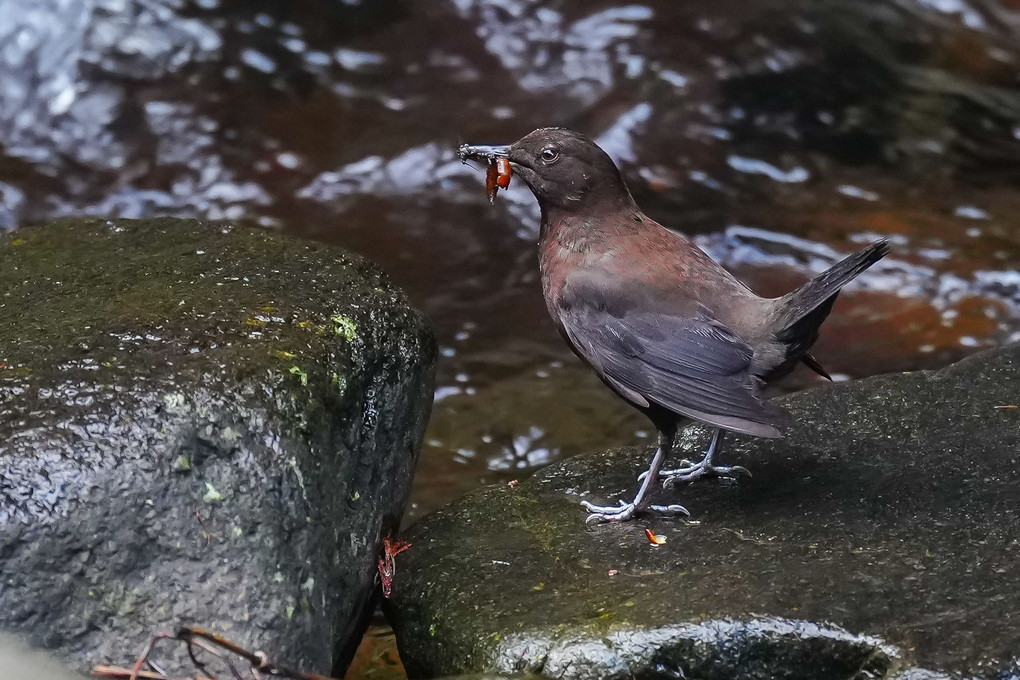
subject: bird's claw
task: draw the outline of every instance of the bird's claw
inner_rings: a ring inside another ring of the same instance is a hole
[[[693,470],[696,466],[690,459],[682,459],[678,468],[668,471],[663,471],[659,473],[659,476],[664,476],[668,473],[680,473],[680,472]],[[641,483],[648,475],[647,469],[645,472],[641,473],[637,479]]]
[[[618,506],[599,506],[586,501],[581,502],[582,507],[590,512],[586,520],[586,524],[590,524],[604,522],[625,521],[633,517],[637,513],[637,508],[635,504],[621,501]]]
[[[660,472],[659,476],[663,479],[662,485],[664,489],[669,489],[680,483],[691,483],[702,477],[714,477],[725,480],[737,480],[740,475],[745,475],[749,478],[753,476],[748,469],[742,466],[719,466],[690,465]]]
[[[591,524],[607,522],[617,522],[626,521],[632,518],[641,510],[634,503],[620,502],[619,506],[598,506],[583,500],[581,504],[590,513],[585,520],[586,524]],[[672,504],[667,506],[659,505],[651,505],[642,509],[669,516],[680,514],[690,516],[689,512],[683,506]]]
[[[676,504],[671,504],[666,506],[658,505],[653,505],[648,508],[654,512],[669,516],[680,514],[690,517],[690,512],[683,506]]]

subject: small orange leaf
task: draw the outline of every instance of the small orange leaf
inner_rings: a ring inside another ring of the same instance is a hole
[[[657,546],[665,544],[667,540],[665,536],[658,535],[654,533],[651,529],[646,529],[645,532],[648,539],[651,544]]]

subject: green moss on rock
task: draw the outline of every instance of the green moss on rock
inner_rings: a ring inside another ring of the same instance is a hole
[[[428,325],[375,265],[341,250],[250,227],[167,219],[137,221],[69,220],[0,236],[0,462],[6,473],[0,492],[0,627],[31,636],[83,667],[122,659],[157,631],[190,620],[302,667],[324,673],[344,665],[367,619],[380,540],[399,523],[431,403],[436,342]]]
[[[730,485],[701,482],[669,492],[659,490],[657,502],[680,501],[694,513],[691,521],[645,516],[628,523],[588,526],[580,500],[603,503],[631,497],[652,453],[645,448],[624,448],[582,455],[547,467],[514,488],[502,485],[485,488],[424,519],[404,537],[414,546],[401,555],[388,610],[404,662],[413,678],[482,671],[531,672],[550,678],[840,678],[943,677],[1009,668],[1020,654],[1020,572],[1010,567],[1020,559],[1020,424],[1016,411],[995,407],[1015,403],[1020,390],[1020,344],[974,356],[946,370],[887,376],[817,389],[781,399],[794,415],[794,424],[782,441],[732,436],[721,458],[748,467],[755,476]],[[675,458],[698,456],[710,433],[694,426],[682,435]],[[665,545],[650,545],[645,529],[667,537]],[[938,669],[937,673],[905,670],[914,665]]]

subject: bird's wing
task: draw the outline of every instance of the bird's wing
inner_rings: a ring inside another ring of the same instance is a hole
[[[668,308],[650,308],[640,291],[631,291],[582,278],[565,285],[559,297],[559,318],[568,339],[606,381],[628,400],[644,408],[653,403],[670,410],[729,430],[767,437],[778,437],[786,418],[785,411],[762,400],[760,379],[751,372],[752,349],[704,308],[697,304],[694,316],[677,314]]]

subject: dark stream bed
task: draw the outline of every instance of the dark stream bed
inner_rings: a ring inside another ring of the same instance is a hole
[[[562,124],[590,134],[618,161],[638,203],[657,220],[690,236],[761,294],[781,294],[845,253],[883,234],[892,238],[892,253],[842,294],[814,352],[837,380],[943,366],[980,349],[1020,339],[1020,8],[1016,0],[721,0],[711,3],[501,0],[280,2],[251,0],[0,0],[0,230],[24,227],[63,215],[178,216],[243,220],[343,246],[377,260],[436,326],[441,349],[434,409],[407,519],[411,522],[481,484],[515,479],[564,456],[650,437],[650,426],[581,367],[558,338],[541,302],[536,265],[537,205],[519,182],[489,206],[480,171],[455,160],[459,142],[508,143],[537,127]],[[809,386],[817,378],[801,370],[785,381],[788,391]]]

